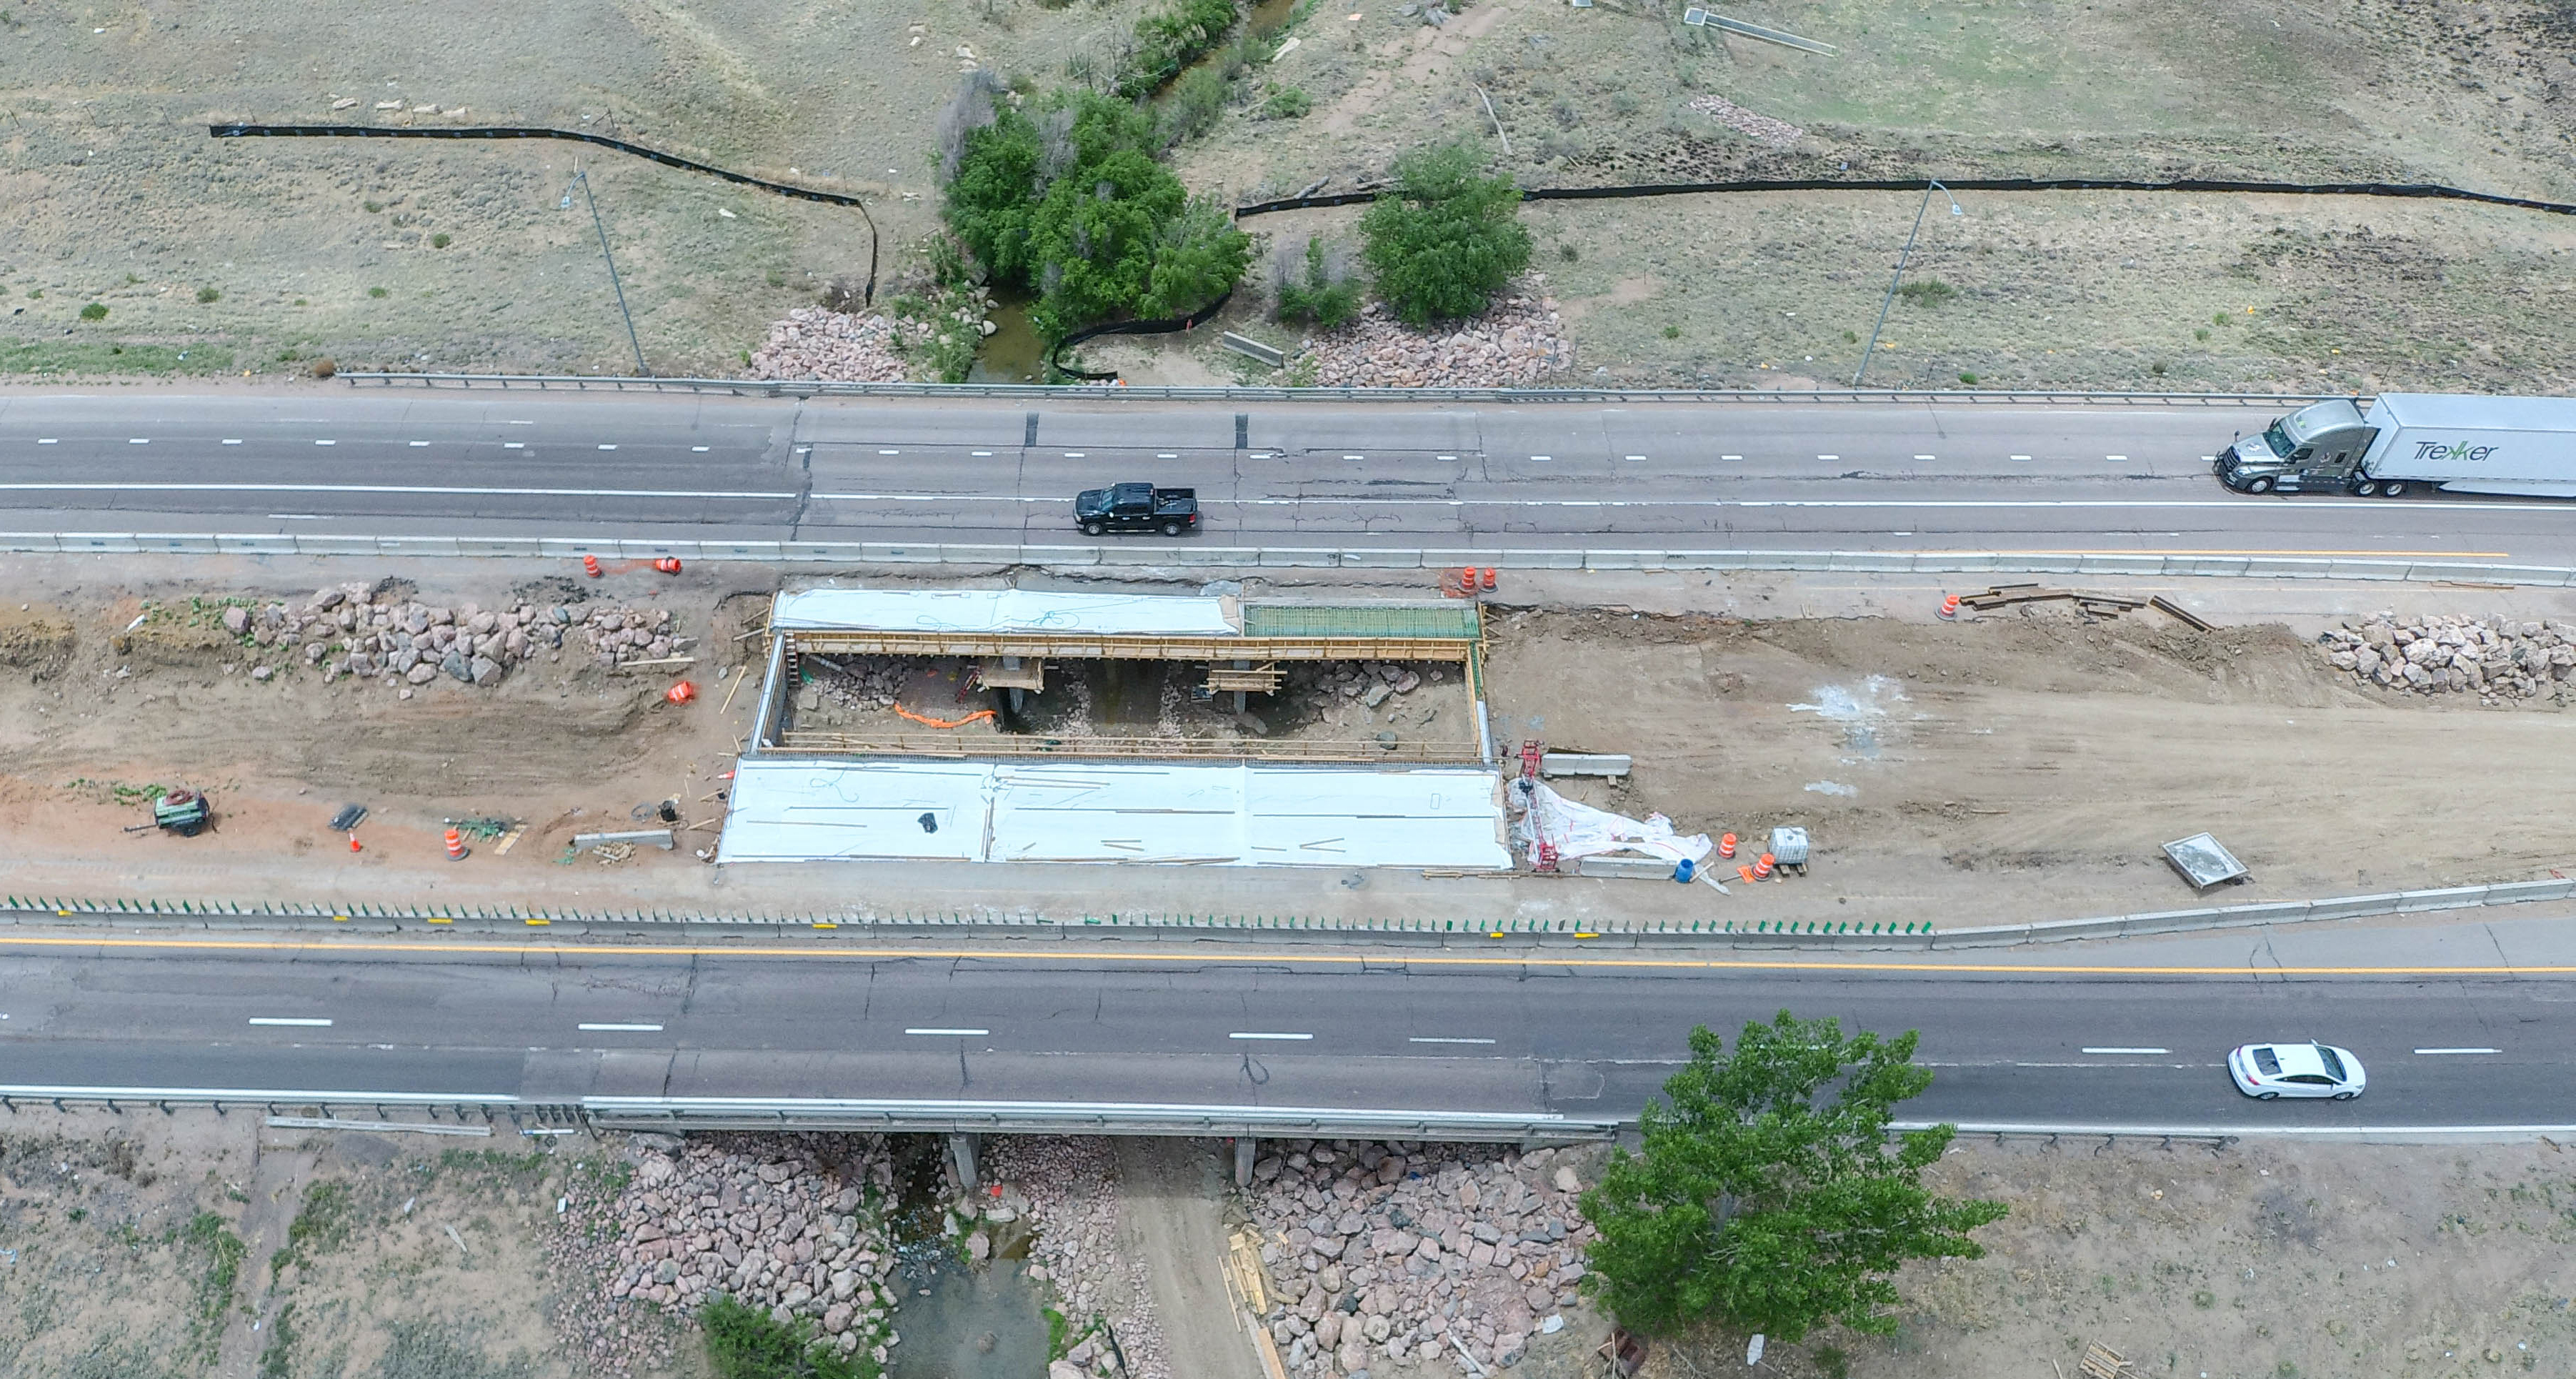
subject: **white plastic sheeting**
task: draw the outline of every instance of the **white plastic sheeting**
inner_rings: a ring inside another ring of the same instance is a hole
[[[1541,838],[1553,845],[1559,860],[1567,862],[1587,856],[1634,852],[1674,863],[1686,860],[1696,865],[1713,850],[1712,840],[1705,834],[1679,836],[1666,816],[1654,812],[1641,822],[1565,798],[1542,783],[1518,777],[1510,785],[1515,806],[1523,811],[1511,828],[1515,845],[1535,863]]]
[[[1147,634],[1152,635],[1237,636],[1241,631],[1227,599],[1208,597],[1039,592],[1014,590],[887,590],[824,588],[782,593],[775,601],[771,625],[781,629],[977,633],[1027,632],[1085,635]]]
[[[906,859],[1089,862],[1120,861],[1212,865],[1409,866],[1504,870],[1513,864],[1504,840],[1497,776],[1477,768],[1368,769],[1178,764],[834,761],[768,758],[740,761],[718,854],[722,862]]]

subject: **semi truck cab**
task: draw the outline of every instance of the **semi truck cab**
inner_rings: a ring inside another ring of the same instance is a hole
[[[2363,461],[2379,431],[2367,423],[2359,407],[2350,400],[2336,399],[2312,404],[2276,420],[2261,433],[2237,439],[2214,458],[2213,471],[2231,489],[2249,493],[2286,492],[2369,492]]]

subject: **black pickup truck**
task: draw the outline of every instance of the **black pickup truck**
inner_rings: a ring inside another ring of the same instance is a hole
[[[1107,532],[1155,531],[1174,538],[1196,528],[1200,516],[1194,488],[1159,488],[1147,483],[1120,483],[1109,488],[1084,491],[1075,500],[1075,518],[1083,534],[1096,537]]]

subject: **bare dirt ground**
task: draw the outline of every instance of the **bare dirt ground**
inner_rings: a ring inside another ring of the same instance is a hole
[[[1980,922],[1992,892],[2054,899],[2065,914],[2179,907],[2193,902],[2157,851],[2158,844],[2210,829],[2253,869],[2254,884],[2224,892],[2227,900],[2375,891],[2537,875],[2568,861],[2564,836],[2548,821],[2576,801],[2558,744],[2576,741],[2576,717],[2554,708],[2484,710],[2360,689],[2282,627],[2254,625],[2197,634],[2148,611],[2100,624],[2040,609],[1952,624],[1873,619],[1755,621],[1597,612],[1523,613],[1490,619],[1490,703],[1500,741],[1539,736],[1557,749],[1632,753],[1637,774],[1624,786],[1562,784],[1567,794],[1633,815],[1661,809],[1686,832],[1734,832],[1757,844],[1779,823],[1808,826],[1819,853],[1814,877],[1789,886],[1827,887],[1859,919],[1928,911],[1950,924]]]
[[[1738,591],[1661,582],[1654,615],[1575,601],[1491,612],[1486,687],[1495,741],[1632,755],[1638,770],[1627,783],[1561,782],[1566,794],[1634,816],[1661,810],[1685,832],[1736,833],[1757,846],[1777,824],[1809,827],[1818,853],[1813,875],[1766,888],[1758,908],[1669,886],[1422,881],[1420,896],[1277,879],[1274,903],[1299,914],[1468,905],[1630,922],[1675,914],[1964,924],[2165,909],[2194,903],[2156,846],[2209,829],[2251,866],[2252,880],[2217,897],[2244,902],[2525,878],[2569,862],[2558,819],[2576,788],[2553,745],[2576,727],[2554,698],[2485,709],[2471,696],[2409,696],[2365,687],[2326,663],[2324,649],[2263,616],[2201,635],[2146,611],[2094,625],[2060,609],[1961,621],[1818,615],[1718,616]],[[741,640],[773,574],[699,566],[676,578],[629,571],[595,585],[598,599],[669,610],[698,663],[672,671],[613,672],[576,649],[524,661],[496,686],[327,678],[299,664],[258,683],[252,661],[302,659],[242,644],[205,611],[234,594],[309,599],[313,585],[108,582],[52,575],[0,594],[0,800],[8,801],[9,889],[71,895],[591,906],[829,904],[835,869],[793,874],[709,868],[726,782],[758,695],[715,671],[759,668]],[[1450,737],[1473,730],[1454,679],[1381,698],[1299,687],[1284,710],[1252,698],[1263,729],[1290,738]],[[1091,872],[938,874],[878,871],[887,912],[951,904],[949,889],[990,885],[1044,907],[1098,903]],[[423,575],[413,598],[495,606],[563,591],[471,565]],[[210,789],[217,831],[199,840],[123,831],[145,819],[151,785]],[[2399,598],[2401,612],[2475,611],[2564,620],[2573,611],[2558,595],[2422,591]],[[571,855],[574,833],[642,828],[665,799],[682,813],[679,849]],[[1163,735],[1167,685],[1085,711],[1094,730]],[[446,822],[500,817],[529,825],[506,855],[486,836],[453,868],[441,852]],[[1134,879],[1130,904],[1187,909],[1196,883],[1179,874]],[[1172,731],[1249,735],[1226,700],[1188,705]],[[924,675],[903,701],[924,717],[959,714],[954,682]],[[357,854],[326,822],[346,802],[368,805]],[[917,740],[993,731],[988,722],[945,733],[868,710]],[[683,708],[662,701],[674,675],[690,676],[702,698]],[[130,627],[148,601],[165,615]]]
[[[935,112],[969,63],[1048,85],[1131,26],[1142,0],[1050,7],[1027,0],[830,1],[786,12],[737,0],[600,0],[499,10],[364,2],[320,16],[267,0],[105,10],[61,0],[0,5],[0,188],[15,212],[0,239],[0,375],[298,375],[320,356],[346,367],[572,371],[633,369],[586,207],[559,208],[579,151],[573,144],[210,140],[210,120],[548,126],[606,132],[774,178],[870,197],[888,280],[937,222],[929,158]],[[1480,0],[1436,30],[1392,4],[1308,8],[1212,133],[1180,155],[1193,188],[1239,199],[1377,179],[1397,152],[1438,136],[1493,137],[1480,86],[1512,146],[1500,163],[1530,186],[1771,176],[2180,175],[2441,182],[2570,200],[2576,31],[2556,0],[2347,0],[2305,9],[2227,0],[1920,4],[1896,13],[1855,0],[1769,0],[1738,15],[1837,44],[1830,59],[1680,25],[1679,6]],[[2553,216],[2442,204],[2054,194],[1966,197],[1970,215],[1929,224],[1915,273],[1956,295],[1902,309],[1876,367],[1887,381],[2138,386],[2565,387],[2576,374],[2576,343],[2554,325],[2576,285],[2576,233]],[[1587,375],[1788,386],[1849,375],[1914,199],[1819,195],[1583,203],[1528,212]],[[665,374],[739,371],[771,321],[867,268],[868,226],[854,211],[780,199],[623,156],[585,154],[650,367]],[[1098,353],[1142,382],[1230,377],[1206,331],[1163,347],[1117,344]],[[1706,113],[1710,96],[1802,131],[1785,145],[1743,134]],[[1350,228],[1350,212],[1251,221],[1264,234]],[[1303,119],[1258,118],[1273,82],[1314,98]],[[1223,324],[1258,321],[1258,289]]]
[[[2100,1343],[2131,1362],[2131,1374],[2234,1379],[2563,1374],[2576,1364],[2576,1276],[2567,1254],[2576,1173],[2556,1144],[2396,1148],[2244,1141],[2217,1152],[2191,1145],[1963,1141],[1933,1175],[1945,1191],[2007,1201],[2013,1214],[1979,1233],[1987,1258],[1911,1268],[1899,1281],[1906,1300],[1898,1333],[1886,1339],[1824,1333],[1802,1347],[1771,1346],[1763,1368],[1798,1379],[1837,1375],[1828,1348],[1860,1379],[2046,1379],[2074,1375],[2086,1346]],[[1743,1373],[1744,1337],[1715,1335],[1655,1347],[1641,1379],[1699,1379]]]
[[[601,1167],[595,1142],[562,1145],[560,1157],[503,1129],[491,1139],[265,1128],[255,1110],[67,1114],[22,1106],[0,1130],[0,1234],[0,1372],[98,1379],[417,1379],[549,1379],[574,1373],[554,1340],[556,1286],[545,1261],[555,1195],[568,1175]],[[691,1349],[668,1374],[693,1377],[703,1368]]]

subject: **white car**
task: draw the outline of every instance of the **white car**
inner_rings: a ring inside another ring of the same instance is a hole
[[[2311,1042],[2296,1044],[2254,1044],[2237,1047],[2227,1057],[2227,1067],[2236,1086],[2244,1095],[2265,1100],[2287,1097],[2313,1097],[2349,1100],[2366,1090],[2367,1078],[2360,1061],[2347,1049]]]

